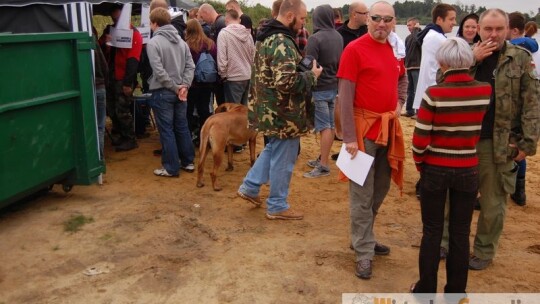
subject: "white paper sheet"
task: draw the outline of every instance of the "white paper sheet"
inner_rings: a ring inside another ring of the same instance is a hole
[[[355,158],[351,160],[351,155],[345,149],[346,145],[343,144],[340,151],[339,156],[336,162],[337,167],[351,180],[360,185],[363,186],[368,173],[370,169],[374,159],[373,157],[359,150]]]

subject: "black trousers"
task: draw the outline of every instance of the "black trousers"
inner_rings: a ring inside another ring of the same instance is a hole
[[[449,254],[446,261],[447,283],[444,289],[444,293],[465,293],[468,276],[469,248],[469,236],[474,204],[478,193],[479,177],[477,167],[457,168],[434,166],[425,164],[421,173],[421,211],[423,226],[423,235],[421,243],[419,258],[419,265],[420,279],[417,283],[414,292],[425,293],[437,293],[437,275],[440,259],[440,245],[443,233],[445,201],[448,193],[450,206],[449,215]]]
[[[198,130],[200,130],[209,116],[211,115],[211,105],[212,107],[211,98],[211,89],[208,87],[190,87],[188,92],[187,103],[187,113],[188,125],[191,132]],[[195,108],[197,111],[198,118],[197,120],[193,114]],[[199,135],[197,133],[197,138]]]

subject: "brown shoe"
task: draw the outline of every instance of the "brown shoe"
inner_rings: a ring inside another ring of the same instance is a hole
[[[262,203],[262,202],[259,196],[253,197],[249,196],[245,194],[239,190],[238,189],[237,195],[238,193],[238,196],[245,200],[246,200],[251,203],[257,207],[260,207]]]
[[[289,209],[279,213],[273,214],[266,213],[266,218],[272,220],[280,219],[283,220],[299,220],[303,219],[303,214]]]

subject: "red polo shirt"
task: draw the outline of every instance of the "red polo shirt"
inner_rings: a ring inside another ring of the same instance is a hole
[[[373,112],[380,113],[395,111],[398,97],[397,91],[398,85],[398,79],[400,72],[400,64],[394,55],[392,47],[389,43],[382,43],[375,41],[368,33],[350,43],[344,50],[340,62],[337,77],[349,80],[355,83],[356,87],[354,101],[354,107],[368,110]],[[375,140],[380,126],[380,120],[371,127],[366,136],[368,139]]]

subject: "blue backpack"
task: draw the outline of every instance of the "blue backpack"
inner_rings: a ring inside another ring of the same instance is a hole
[[[213,83],[217,81],[218,77],[218,73],[216,67],[216,63],[212,56],[206,51],[203,51],[200,55],[195,67],[194,78],[196,82],[207,83]]]

